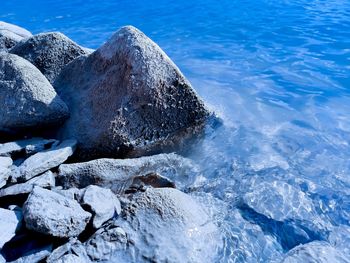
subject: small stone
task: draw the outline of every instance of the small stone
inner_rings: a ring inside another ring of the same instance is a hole
[[[83,210],[77,201],[65,197],[57,193],[39,187],[35,187],[29,196],[23,207],[24,220],[28,229],[51,236],[64,238],[78,236],[85,228],[91,217],[91,214]]]
[[[84,246],[79,240],[72,238],[65,244],[55,249],[48,258],[46,262],[49,263],[86,263],[91,262],[85,250]]]
[[[38,152],[42,151],[48,148],[53,144],[59,143],[58,142],[58,141],[53,139],[49,139],[49,140],[41,138],[34,138],[30,139],[22,140],[0,144],[0,156],[10,156],[24,152],[26,155],[30,154],[34,154]]]
[[[111,219],[116,215],[119,215],[121,212],[121,206],[120,202],[113,192],[109,189],[102,188],[97,186],[92,185],[87,187],[85,191],[84,195],[82,199],[82,205],[88,206],[88,210],[92,212],[93,216],[93,227],[96,229],[101,228],[102,224]]]
[[[15,235],[17,230],[19,230],[21,226],[21,222],[23,218],[22,213],[21,211],[13,211],[6,209],[0,208],[0,221],[1,219],[0,228],[0,251],[4,244],[6,243],[12,239]]]

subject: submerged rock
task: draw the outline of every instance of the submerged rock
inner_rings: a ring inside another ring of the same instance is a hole
[[[197,168],[191,161],[176,154],[160,154],[158,155],[143,157],[132,159],[99,159],[83,163],[63,164],[59,166],[58,180],[63,187],[67,189],[74,187],[83,188],[92,185],[98,185],[110,189],[115,193],[122,193],[132,185],[135,179],[139,180],[139,177],[146,176],[150,173],[157,173],[177,182],[182,185],[191,180],[198,172]],[[161,184],[167,181],[163,178],[159,178],[158,182]]]
[[[73,153],[75,149],[76,144],[76,140],[67,140],[56,146],[48,150],[37,153],[33,155],[27,159],[19,166],[17,174],[13,176],[13,181],[26,181],[50,169],[58,166],[69,158]]]
[[[121,206],[120,202],[113,192],[109,189],[102,188],[97,186],[92,185],[87,187],[85,191],[84,195],[82,199],[82,205],[88,207],[88,210],[92,212],[93,216],[92,220],[93,226],[96,229],[100,228],[102,225],[104,223],[115,216],[121,214]]]
[[[5,144],[0,144],[0,156],[11,156],[21,154],[22,152],[26,155],[28,155],[36,153],[44,150],[45,149],[49,148],[49,146],[53,144],[58,143],[58,141],[53,139],[33,138],[32,139],[28,139],[11,142],[3,143]]]
[[[160,152],[179,145],[187,136],[191,136],[195,129],[201,126],[209,114],[201,100],[192,88],[190,84],[171,60],[155,43],[134,27],[128,26],[120,29],[101,47],[87,57],[80,57],[68,65],[58,77],[54,84],[56,90],[68,105],[71,111],[71,116],[59,132],[61,138],[75,137],[79,142],[80,155],[89,158],[93,157],[138,156],[145,154]]]
[[[0,226],[0,251],[4,244],[9,241],[15,236],[16,232],[20,228],[22,219],[22,215],[21,211],[17,210],[13,210],[15,211],[0,208],[0,217],[1,221]]]
[[[286,257],[283,259],[282,263],[308,262],[313,263],[330,263],[328,262],[337,263],[349,263],[350,259],[349,255],[345,255],[326,242],[320,241],[316,241],[302,245],[296,247],[287,253]]]
[[[13,47],[14,46],[24,38],[26,38],[32,36],[30,32],[25,29],[18,26],[1,21],[0,22],[0,50],[7,50]]]
[[[43,33],[35,35],[18,44],[9,51],[12,53],[18,55],[28,60],[40,70],[52,84],[56,77],[67,64],[76,58],[82,55],[89,54],[84,49],[64,35],[58,32],[51,32],[49,33]]]
[[[77,201],[65,197],[57,193],[36,186],[29,196],[23,207],[24,220],[27,228],[40,233],[63,238],[78,236],[85,228],[91,216],[91,214],[83,210]]]
[[[131,196],[129,201],[123,208],[123,212],[122,217],[117,220],[116,224],[121,227],[126,234],[128,247],[125,250],[125,242],[117,241],[115,245],[100,245],[101,248],[110,248],[111,258],[120,258],[127,262],[142,262],[146,261],[163,262],[214,262],[217,250],[222,246],[222,241],[218,230],[204,211],[200,205],[189,196],[175,189],[169,188],[149,188],[144,192],[139,192]],[[87,252],[91,256],[88,247]],[[111,235],[111,239],[116,235]]]
[[[48,171],[43,174],[34,178],[33,178],[26,182],[21,184],[16,184],[5,188],[0,190],[0,198],[6,196],[11,196],[30,193],[34,188],[35,186],[39,186],[43,188],[50,188],[55,186],[55,179],[54,174],[50,171]]]
[[[57,96],[53,88],[47,80],[36,67],[21,57],[11,54],[0,52],[0,101],[1,105],[0,110],[0,131],[12,133],[35,127],[37,129],[41,127],[60,123],[69,116],[67,105]]]

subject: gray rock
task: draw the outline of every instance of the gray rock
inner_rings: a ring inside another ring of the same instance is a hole
[[[56,146],[52,148],[35,154],[30,157],[23,162],[18,168],[17,174],[13,176],[13,181],[26,181],[50,169],[58,166],[69,158],[73,153],[75,149],[76,144],[76,140],[67,140]]]
[[[222,240],[219,232],[217,228],[211,221],[200,205],[189,196],[175,189],[169,188],[149,188],[144,192],[139,192],[131,196],[129,203],[125,203],[122,216],[114,223],[124,230],[126,234],[118,233],[105,233],[107,237],[103,237],[103,233],[98,232],[92,239],[87,242],[87,252],[90,257],[95,260],[104,260],[117,258],[124,262],[215,262],[216,254],[222,246]]]
[[[84,194],[85,190],[85,189],[72,188],[68,189],[64,189],[62,188],[64,187],[60,186],[52,189],[52,191],[53,191],[64,196],[68,198],[73,199],[79,202],[80,203]]]
[[[32,36],[30,32],[25,29],[18,26],[1,21],[0,22],[0,50],[7,50],[13,47],[14,46],[24,38],[26,38]]]
[[[51,245],[50,248],[45,249],[29,255],[24,256],[14,261],[11,261],[11,263],[33,263],[42,262],[42,260],[46,259],[50,254],[52,250],[52,249]]]
[[[0,208],[0,217],[1,221],[0,226],[0,251],[4,244],[6,243],[12,239],[15,235],[16,231],[20,229],[21,225],[22,218],[22,212],[18,210],[14,210],[14,211],[6,209]]]
[[[42,126],[47,126],[61,123],[64,120],[69,116],[68,109],[65,103],[59,98],[51,85],[36,67],[21,57],[8,53],[0,52],[0,101],[1,105],[0,110],[0,131],[5,132],[14,132],[21,131],[34,127],[37,129]]]
[[[31,32],[23,28],[13,24],[7,23],[3,21],[0,21],[0,31],[3,30],[7,30],[12,32],[23,38],[26,38],[32,36]]]
[[[82,55],[89,54],[84,49],[64,35],[58,32],[50,32],[48,33],[43,33],[35,35],[19,43],[9,51],[12,53],[18,55],[28,60],[40,70],[51,83],[53,82],[56,77],[67,64],[76,58]]]
[[[58,143],[58,141],[53,139],[33,138],[32,139],[28,139],[11,142],[0,144],[0,156],[10,156],[23,152],[27,155],[33,154],[42,151],[52,145]]]
[[[83,210],[77,201],[66,198],[59,194],[39,187],[35,187],[29,196],[23,207],[24,220],[28,229],[41,233],[62,238],[78,236],[85,228],[91,216],[91,214]]]
[[[85,248],[82,243],[78,240],[72,238],[65,244],[55,249],[49,257],[46,262],[49,263],[86,263],[91,262],[85,250]]]
[[[188,181],[192,182],[198,173],[198,169],[191,161],[176,154],[161,154],[157,155],[132,159],[99,159],[83,163],[65,164],[60,165],[59,168],[58,181],[66,190],[73,187],[82,188],[92,185],[98,185],[110,189],[115,193],[122,193],[129,188],[137,177],[144,176],[153,172],[158,173],[177,182],[182,186],[186,185]]]
[[[13,163],[12,159],[9,157],[4,157],[0,156],[0,167],[7,168],[9,168]]]
[[[112,224],[104,228],[97,230],[94,234],[85,244],[86,251],[89,257],[94,261],[101,261],[105,260],[107,261],[111,259],[111,257],[115,251],[125,251],[127,248],[127,236],[125,232],[122,228]],[[125,259],[122,261],[122,257],[117,257],[120,262],[132,262]]]
[[[285,263],[295,263],[299,262],[310,263],[330,263],[328,262],[337,263],[349,263],[350,259],[349,255],[345,255],[326,242],[322,241],[314,241],[309,243],[297,246],[288,252],[282,262]]]
[[[97,186],[92,185],[87,187],[85,191],[84,195],[82,199],[82,205],[88,207],[88,210],[92,212],[93,216],[93,227],[96,229],[101,228],[102,224],[111,219],[115,216],[121,214],[121,206],[120,202],[113,192],[109,189],[102,188]]]
[[[0,197],[8,196],[12,196],[22,194],[27,194],[31,192],[35,186],[39,186],[43,188],[51,188],[55,186],[55,178],[54,174],[50,171],[48,171],[43,174],[39,176],[35,177],[24,183],[20,184],[16,184],[0,190]]]
[[[191,137],[195,131],[200,128],[209,114],[201,100],[177,67],[157,45],[140,31],[133,27],[129,26],[120,29],[101,47],[87,57],[80,57],[68,65],[60,74],[54,84],[56,90],[70,108],[71,116],[60,130],[59,134],[62,138],[73,137],[78,140],[80,156],[87,158],[96,157],[140,156],[141,155],[160,152],[181,144],[187,137]]]

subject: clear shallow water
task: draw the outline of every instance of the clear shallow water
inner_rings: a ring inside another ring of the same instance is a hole
[[[5,0],[0,2],[0,19],[23,26],[35,33],[46,31],[61,31],[80,44],[92,48],[98,48],[119,26],[131,24],[142,30],[162,47],[181,69],[207,103],[223,120],[223,125],[215,131],[210,131],[202,143],[191,153],[191,157],[201,165],[202,177],[195,186],[194,194],[205,203],[225,235],[225,247],[220,256],[220,262],[278,262],[292,249],[299,244],[321,240],[323,245],[331,244],[338,254],[350,255],[350,99],[350,2],[345,0],[312,1],[300,0],[257,0],[153,1],[147,2],[138,0],[104,1],[77,0],[63,1],[42,0],[32,1]],[[334,262],[331,252],[329,262]]]

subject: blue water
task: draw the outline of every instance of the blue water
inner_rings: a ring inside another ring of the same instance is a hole
[[[60,31],[85,47],[97,48],[120,26],[131,24],[142,30],[163,48],[180,68],[206,102],[223,120],[223,125],[214,131],[209,130],[204,140],[190,155],[201,167],[201,177],[193,188],[193,195],[201,199],[224,235],[224,249],[219,252],[220,262],[279,262],[297,245],[321,240],[325,246],[331,246],[335,254],[350,255],[350,25],[350,0],[206,0],[152,1],[130,0],[112,1],[72,0],[68,1],[38,0],[34,1],[2,0],[0,4],[0,20],[20,25],[35,33],[46,31]],[[335,262],[330,252],[328,261]]]

